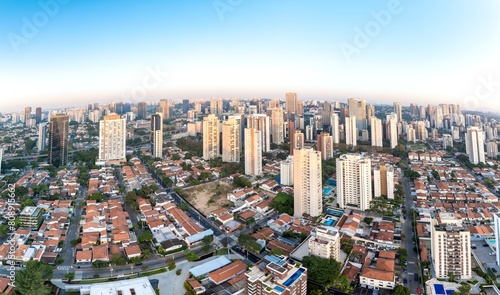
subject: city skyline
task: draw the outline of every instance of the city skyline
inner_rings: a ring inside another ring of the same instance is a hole
[[[153,3],[143,4],[130,2],[80,3],[63,1],[20,4],[14,0],[1,3],[0,34],[4,36],[0,46],[0,62],[4,65],[0,77],[4,83],[1,98],[3,111],[19,111],[26,106],[40,106],[45,109],[79,105],[81,100],[104,103],[121,101],[135,103],[165,98],[173,100],[217,97],[250,99],[254,97],[283,98],[285,92],[297,92],[299,100],[345,100],[352,97],[389,104],[397,100],[406,105],[413,100],[425,105],[438,99],[442,102],[461,104],[464,110],[500,110],[498,95],[500,91],[500,59],[496,53],[500,47],[500,39],[497,34],[500,23],[495,14],[500,5],[495,1],[470,2],[462,1],[382,1],[363,3],[323,3],[315,6],[297,1],[272,3],[261,1],[225,1],[178,3]],[[356,45],[364,31],[369,33],[363,42]]]

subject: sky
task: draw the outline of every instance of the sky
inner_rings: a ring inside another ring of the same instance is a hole
[[[21,111],[27,106],[48,108],[82,106],[92,102],[135,102],[161,99],[234,98],[284,98],[285,92],[296,92],[301,100],[345,100],[351,97],[364,99],[371,103],[413,102],[420,104],[457,103],[464,109],[500,111],[500,0],[432,0],[346,1],[334,0],[301,1],[293,0],[225,0],[157,1],[47,0],[35,1],[1,0],[0,5],[0,112]]]

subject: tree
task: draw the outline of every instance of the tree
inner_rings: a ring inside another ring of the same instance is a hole
[[[89,198],[89,200],[96,200],[97,202],[101,202],[105,200],[106,196],[100,193],[96,192],[92,194]]]
[[[251,187],[252,185],[252,183],[247,178],[240,176],[238,176],[234,178],[233,183],[238,186],[241,187]]]
[[[151,241],[153,238],[153,234],[148,230],[149,231],[144,231],[139,237],[138,239],[139,243],[142,243]]]
[[[202,250],[206,252],[208,252],[212,247],[212,243],[214,239],[215,238],[211,235],[207,236],[205,236],[202,240]]]
[[[172,154],[172,160],[176,161],[180,159],[181,158],[179,154]]]
[[[412,170],[406,170],[404,173],[404,175],[412,181],[413,181],[418,178],[420,177],[420,173],[416,171]]]
[[[340,275],[340,263],[333,259],[328,259],[322,258],[315,256],[304,256],[303,259],[303,264],[308,270],[308,278],[312,279],[322,285],[329,287],[333,285]]]
[[[28,295],[48,295],[52,293],[50,287],[44,284],[44,282],[51,279],[53,274],[53,268],[46,264],[42,262],[34,261],[28,261],[24,270],[18,272],[16,276],[16,290],[19,294]]]
[[[199,257],[194,251],[190,250],[185,250],[184,253],[185,256],[188,261],[195,261],[199,260]]]
[[[75,274],[74,272],[70,272],[66,274],[65,277],[65,278],[70,279],[71,279],[71,280],[75,278]]]
[[[282,213],[286,213],[290,215],[293,215],[294,211],[294,202],[293,198],[294,197],[289,194],[284,192],[281,192],[276,195],[271,205],[271,208],[275,209],[277,212]]]
[[[393,295],[410,295],[410,291],[409,288],[406,287],[401,285],[396,285],[395,289],[394,287]]]

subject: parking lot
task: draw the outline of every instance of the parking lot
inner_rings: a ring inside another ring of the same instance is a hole
[[[485,269],[490,268],[491,268],[494,273],[500,274],[500,268],[496,263],[496,257],[495,250],[491,247],[484,241],[475,241],[470,244],[476,245],[475,249],[474,250],[474,246],[472,250],[482,264]],[[490,255],[492,253],[495,255]]]

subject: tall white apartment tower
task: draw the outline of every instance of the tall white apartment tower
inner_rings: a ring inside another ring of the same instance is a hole
[[[241,140],[240,135],[240,125],[235,117],[231,117],[227,121],[222,122],[222,161],[227,162],[235,162],[239,163],[240,161],[241,146],[240,144]]]
[[[163,142],[163,122],[162,113],[156,113],[151,116],[151,153],[154,158],[162,158]]]
[[[345,120],[345,133],[346,145],[356,146],[357,144],[358,130],[356,126],[356,118],[357,117],[354,116],[350,117],[346,117]]]
[[[393,150],[397,145],[398,143],[398,139],[397,120],[397,115],[394,113],[392,113],[386,117],[387,122],[388,132],[390,142],[390,146]]]
[[[463,226],[461,220],[456,217],[454,213],[447,213],[441,212],[436,219],[432,219],[431,232],[432,259],[433,261],[436,278],[441,279],[448,279],[450,274],[453,274],[456,279],[465,280],[472,278],[472,266],[470,234],[468,228]]]
[[[126,119],[120,117],[120,115],[115,114],[104,116],[103,118],[99,123],[99,161],[103,162],[124,161],[126,160]]]
[[[402,120],[402,106],[400,102],[394,102],[393,106],[394,108],[394,113],[396,114],[398,122],[401,122]]]
[[[203,123],[203,159],[208,160],[216,158],[220,156],[220,128],[219,124],[220,124],[218,117],[214,114],[211,114],[204,118]]]
[[[293,168],[294,164],[293,160],[293,156],[288,156],[286,160],[282,161],[280,164],[280,181],[282,185],[290,186],[293,185],[294,172]]]
[[[270,133],[271,135],[270,128],[270,117],[264,114],[254,114],[247,117],[247,127],[256,129],[260,131],[261,138],[262,150],[264,152],[268,152],[271,150],[270,145],[271,141],[270,140]]]
[[[331,131],[333,139],[333,143],[335,144],[339,144],[340,140],[339,118],[339,117],[337,113],[335,113],[331,115]]]
[[[303,214],[307,214],[313,217],[319,216],[322,212],[322,168],[321,153],[310,148],[304,148],[299,150],[295,150],[293,158],[294,166],[293,170],[294,176],[294,217],[302,217]]]
[[[374,169],[374,197],[386,196],[389,199],[394,199],[394,168],[389,165],[377,165]]]
[[[474,164],[477,164],[481,162],[485,163],[484,140],[484,136],[483,131],[479,128],[474,126],[472,127],[468,127],[465,137],[466,151],[469,157],[469,161]]]
[[[38,151],[44,150],[46,146],[46,140],[47,128],[47,124],[45,123],[40,123],[39,125],[38,132],[38,136],[37,147]]]
[[[375,147],[382,147],[383,145],[382,122],[381,120],[374,117],[373,118],[372,116],[370,126],[371,124],[371,145]]]
[[[284,142],[284,112],[282,107],[278,105],[278,107],[272,109],[271,114],[272,114],[271,121],[272,121],[271,126],[271,132],[272,142],[276,144],[280,144]]]
[[[372,197],[371,170],[371,161],[370,159],[359,154],[343,154],[336,162],[338,205],[339,203],[340,208],[348,208],[361,210],[363,211],[369,208]]]
[[[245,128],[244,132],[245,136],[245,147],[244,151],[245,155],[245,175],[257,176],[262,175],[262,155],[261,138],[260,131],[256,129],[252,128]]]

